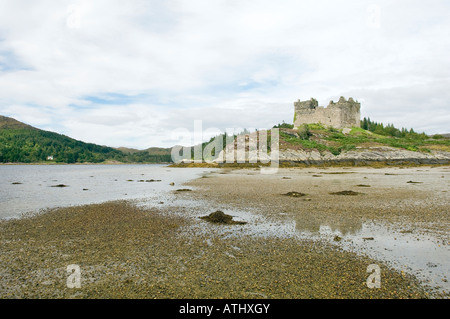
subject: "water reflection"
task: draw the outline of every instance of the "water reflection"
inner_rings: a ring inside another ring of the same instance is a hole
[[[342,235],[354,235],[362,230],[363,222],[354,218],[349,218],[345,216],[338,216],[334,217],[326,216],[320,216],[311,214],[309,215],[293,216],[295,223],[295,227],[298,232],[303,232],[318,233],[325,227],[329,228],[333,232],[338,232]]]

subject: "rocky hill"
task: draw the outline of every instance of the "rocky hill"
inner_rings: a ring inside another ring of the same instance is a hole
[[[399,164],[445,164],[450,163],[450,140],[440,136],[433,137],[412,132],[399,137],[376,134],[370,131],[359,128],[336,130],[317,125],[309,125],[308,132],[285,129],[280,129],[280,161],[284,161],[311,164],[328,162],[326,163],[361,165],[376,163]]]
[[[246,135],[245,152],[238,152],[238,137],[231,143],[227,144],[224,150],[218,154],[213,162],[219,166],[240,166],[246,166],[246,163],[268,163],[274,151],[278,150],[278,158],[282,166],[325,165],[412,165],[429,164],[450,164],[450,140],[441,135],[429,136],[423,133],[416,133],[412,130],[394,132],[399,136],[382,135],[385,131],[378,129],[379,134],[360,128],[345,128],[340,130],[316,124],[311,124],[295,129],[284,127],[279,128],[279,142],[272,144],[271,132],[267,131],[268,141],[267,150],[259,151],[260,146],[255,143],[260,132],[254,132]],[[230,158],[230,154],[234,154],[234,163]],[[393,131],[389,125],[387,131]]]

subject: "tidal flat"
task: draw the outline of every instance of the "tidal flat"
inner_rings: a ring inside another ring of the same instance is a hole
[[[246,232],[263,237],[269,235],[300,240],[306,239],[333,245],[337,249],[355,253],[361,256],[368,256],[384,263],[403,274],[413,274],[426,287],[439,295],[448,295],[450,288],[448,281],[450,274],[450,226],[449,222],[450,208],[450,166],[430,166],[428,167],[366,167],[281,168],[273,174],[267,174],[257,169],[235,170],[230,169],[211,173],[207,178],[195,180],[186,184],[197,190],[191,195],[197,195],[197,200],[204,198],[229,214],[255,221],[246,225]],[[300,194],[303,196],[286,196],[286,194]],[[412,179],[421,183],[408,183]]]
[[[257,169],[215,170],[182,186],[192,190],[188,192],[174,192],[160,199],[161,206],[144,200],[123,200],[89,205],[55,208],[18,219],[0,220],[0,298],[274,298],[291,299],[314,298],[447,298],[449,223],[448,167],[406,168],[374,168],[280,169],[276,174],[264,175]],[[217,224],[198,218],[221,210],[242,224]],[[368,265],[378,264],[381,269],[381,287],[372,289],[367,287]],[[67,287],[67,265],[79,265],[81,272],[81,288]],[[330,192],[357,191],[357,196],[334,195]],[[406,259],[398,258],[397,248],[406,254]],[[299,192],[305,196],[284,196],[290,192]],[[370,185],[362,190],[359,184]],[[422,255],[424,247],[429,255]],[[410,180],[421,181],[411,185]],[[425,277],[420,276],[421,268]]]

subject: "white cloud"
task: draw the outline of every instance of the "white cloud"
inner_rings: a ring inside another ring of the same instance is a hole
[[[194,120],[202,119],[206,127],[268,127],[279,122],[292,120],[294,100],[315,97],[324,105],[342,95],[361,99],[363,116],[433,133],[447,131],[448,98],[450,34],[449,5],[444,0],[420,1],[293,1],[221,1],[217,0],[165,1],[52,1],[0,0],[0,112],[35,125],[41,125],[86,141],[115,146],[123,145],[144,148],[151,146],[171,146],[166,134],[176,127],[192,128]],[[109,93],[141,97],[118,105],[93,103],[85,98],[103,96]]]

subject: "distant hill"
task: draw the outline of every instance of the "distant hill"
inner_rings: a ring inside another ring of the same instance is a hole
[[[114,148],[124,153],[132,154],[140,151],[137,149],[130,148],[124,147],[117,147],[119,148]]]
[[[155,149],[155,154],[148,150],[141,151],[137,150],[129,151],[84,142],[56,133],[39,129],[5,116],[0,116],[0,163],[34,163],[45,162],[68,163],[99,163],[107,161],[113,161],[127,163],[150,163],[171,162],[170,151],[162,153],[161,149]]]
[[[12,118],[3,116],[0,115],[0,129],[34,129],[36,130],[37,129],[33,127],[24,123],[18,121]]]
[[[152,147],[145,150],[146,151],[153,155],[171,155],[172,148],[164,148]]]
[[[116,148],[116,149],[129,154],[133,154],[141,152],[147,152],[151,155],[171,155],[171,152],[172,148],[164,148],[152,147],[144,150],[140,150],[132,148],[122,147],[118,147],[120,148]]]
[[[171,148],[151,148],[143,150],[136,150],[136,149],[120,147],[120,148],[116,149],[120,151],[125,155],[127,160],[132,162],[141,163],[167,163],[172,162]]]

